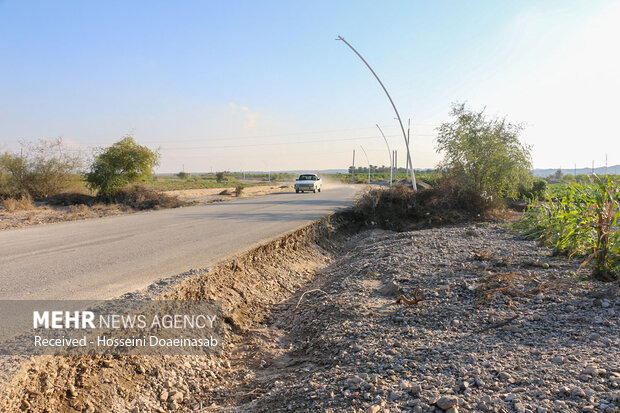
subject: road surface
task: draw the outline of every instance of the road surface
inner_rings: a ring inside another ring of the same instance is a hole
[[[158,280],[194,269],[209,267],[260,242],[294,229],[340,208],[350,205],[357,189],[349,186],[337,186],[318,193],[285,193],[238,199],[228,202],[61,223],[27,227],[0,231],[0,299],[111,299],[124,293],[142,289]]]

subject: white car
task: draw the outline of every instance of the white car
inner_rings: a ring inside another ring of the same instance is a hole
[[[294,185],[296,193],[308,191],[317,192],[321,192],[322,182],[321,178],[314,174],[301,174],[297,180]]]

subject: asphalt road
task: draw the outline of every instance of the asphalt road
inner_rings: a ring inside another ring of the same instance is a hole
[[[0,299],[108,299],[143,288],[158,280],[194,269],[208,267],[266,240],[296,228],[352,203],[356,191],[355,187],[339,186],[325,189],[320,193],[283,193],[235,200],[228,202],[61,223],[27,227],[0,231]]]

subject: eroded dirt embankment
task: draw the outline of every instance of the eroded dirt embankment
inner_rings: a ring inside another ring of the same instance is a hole
[[[237,373],[230,365],[236,351],[244,350],[238,346],[247,330],[265,318],[275,306],[286,305],[285,300],[314,278],[319,270],[329,264],[338,248],[333,239],[350,230],[347,213],[330,216],[254,249],[206,272],[181,282],[157,298],[186,300],[205,299],[221,300],[225,321],[223,354],[216,356],[118,356],[61,357],[43,356],[27,362],[3,390],[0,402],[0,411],[65,412],[101,412],[197,410],[226,399],[230,403],[230,394],[242,395],[253,390],[227,384],[239,381],[222,379]]]

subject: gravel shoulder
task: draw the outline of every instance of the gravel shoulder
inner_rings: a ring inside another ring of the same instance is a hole
[[[299,246],[289,239],[250,256],[183,282],[168,298],[219,298],[229,315],[224,350],[219,357],[146,357],[59,359],[39,359],[22,374],[0,403],[2,408],[49,406],[70,411],[327,412],[572,412],[591,411],[611,413],[620,411],[620,353],[618,284],[582,281],[575,274],[579,263],[549,256],[549,251],[496,225],[464,225],[398,233],[375,228],[317,245]],[[415,297],[423,298],[415,304],[406,304]]]
[[[400,233],[378,230],[363,232],[347,242],[344,255],[321,272],[321,278],[308,288],[324,291],[304,295],[303,306],[273,313],[263,329],[278,338],[277,350],[265,351],[259,346],[255,350],[256,360],[262,368],[251,371],[255,378],[255,387],[265,393],[248,403],[237,406],[230,411],[420,412],[447,411],[543,412],[550,411],[620,411],[620,342],[618,320],[620,301],[617,284],[578,281],[571,275],[578,267],[577,263],[549,256],[549,252],[494,225],[488,227],[462,226]],[[413,297],[417,289],[426,297],[416,305],[397,304],[397,296]],[[282,359],[288,360],[285,368],[281,368]],[[267,339],[262,346],[266,348],[271,340]]]

